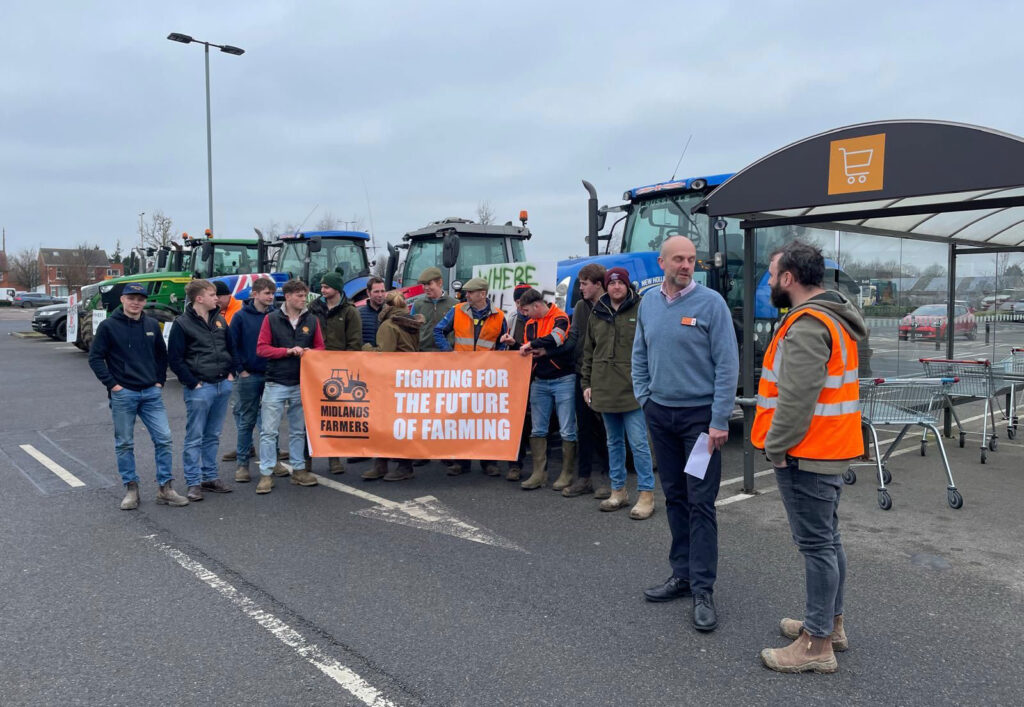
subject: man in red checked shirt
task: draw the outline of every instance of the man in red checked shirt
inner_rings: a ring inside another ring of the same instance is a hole
[[[294,279],[283,284],[284,306],[265,316],[258,338],[256,352],[258,356],[268,359],[265,375],[266,383],[261,406],[260,461],[261,478],[256,488],[258,494],[270,493],[273,486],[273,470],[277,460],[277,441],[281,419],[287,406],[289,433],[288,447],[291,467],[291,483],[303,486],[317,486],[317,480],[305,467],[305,427],[300,389],[300,357],[310,349],[324,350],[325,346],[318,319],[306,309],[308,286],[300,280]]]

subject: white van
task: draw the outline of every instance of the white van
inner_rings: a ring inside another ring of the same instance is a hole
[[[8,302],[12,302],[15,296],[16,290],[13,288],[0,288],[0,301]]]

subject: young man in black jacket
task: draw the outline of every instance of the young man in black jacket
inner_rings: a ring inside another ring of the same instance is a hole
[[[232,490],[218,478],[217,454],[220,435],[233,387],[237,366],[234,347],[227,324],[218,307],[216,289],[208,280],[192,280],[185,288],[187,303],[183,314],[173,322],[169,339],[168,354],[170,367],[182,384],[187,417],[183,457],[184,474],[188,488],[187,497],[189,501],[203,501],[203,490],[215,493],[227,493]]]
[[[136,417],[140,418],[150,434],[155,450],[156,475],[159,486],[156,503],[184,507],[189,501],[172,489],[172,437],[162,397],[162,389],[166,379],[167,353],[158,322],[142,314],[147,298],[145,285],[130,282],[124,287],[121,297],[122,306],[99,325],[90,350],[89,364],[98,379],[106,386],[114,427],[117,467],[126,491],[119,507],[123,510],[136,509],[140,502],[134,454],[134,428]]]

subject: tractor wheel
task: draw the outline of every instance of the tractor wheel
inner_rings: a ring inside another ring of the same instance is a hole
[[[351,393],[352,397],[355,401],[361,401],[365,398],[367,393],[366,388],[359,386],[357,386],[352,389]]]
[[[336,400],[341,394],[343,390],[341,383],[335,379],[330,379],[324,383],[322,390],[325,398],[332,400]]]

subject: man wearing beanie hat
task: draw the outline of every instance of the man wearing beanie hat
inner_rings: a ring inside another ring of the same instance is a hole
[[[410,304],[410,315],[422,315],[425,321],[420,331],[420,351],[439,351],[434,336],[434,329],[437,325],[457,303],[455,299],[447,295],[444,290],[443,277],[441,270],[437,267],[432,266],[424,269],[418,279],[419,284],[423,285],[423,294],[415,299]]]
[[[507,324],[503,311],[491,305],[488,296],[488,283],[485,279],[476,277],[466,282],[461,289],[468,300],[453,307],[434,328],[434,340],[439,350],[460,352],[505,350],[506,346],[501,340],[507,332]],[[472,461],[462,460],[449,465],[448,475],[458,475],[470,471]],[[500,472],[497,461],[482,461],[481,465],[488,476],[498,476]],[[448,344],[449,336],[454,341],[453,346]]]
[[[229,325],[235,313],[242,308],[242,301],[233,297],[230,290],[224,281],[218,280],[214,283],[217,299],[217,304],[220,310],[220,314],[224,317],[225,321]]]
[[[309,306],[309,310],[319,320],[326,350],[331,351],[358,351],[362,349],[362,321],[358,310],[347,298],[343,291],[344,283],[342,275],[334,271],[329,271],[322,276],[320,287],[321,297],[313,301]],[[344,467],[340,458],[332,456],[329,460],[329,469],[332,474],[344,473]],[[311,471],[311,459],[307,463],[307,471]]]

